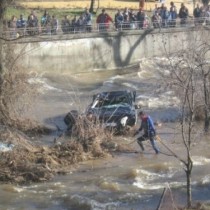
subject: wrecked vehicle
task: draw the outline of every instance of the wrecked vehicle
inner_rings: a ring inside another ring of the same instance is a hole
[[[135,104],[136,94],[135,90],[132,92],[127,90],[125,91],[118,91],[102,92],[95,95],[93,97],[92,103],[88,106],[85,115],[88,119],[95,123],[99,123],[105,128],[109,128],[114,129],[117,131],[121,131],[127,128],[135,125],[137,121],[136,109],[140,108]],[[79,116],[79,114],[76,110],[72,110],[65,116],[64,121],[70,130],[75,123]]]

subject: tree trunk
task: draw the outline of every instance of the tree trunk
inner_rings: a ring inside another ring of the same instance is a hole
[[[187,180],[187,205],[189,209],[192,205],[192,200],[191,185],[191,170],[188,168],[186,172]]]
[[[139,3],[139,8],[145,9],[144,8],[145,0],[140,0]]]
[[[187,154],[187,159],[186,170],[187,186],[187,206],[189,209],[192,205],[192,199],[191,184],[191,176],[192,172],[193,164],[191,157],[190,150],[190,143],[189,146]],[[189,138],[191,139],[191,137]],[[191,140],[189,141],[191,142]]]
[[[91,0],[91,2],[89,12],[92,13],[93,13],[94,10],[95,0]]]
[[[3,24],[4,10],[4,1],[1,1],[0,4],[0,31],[3,31]],[[0,38],[0,74],[2,74],[3,68],[3,42]],[[1,33],[0,35],[1,37]]]
[[[209,95],[207,85],[207,77],[205,74],[203,79],[204,93],[204,113],[205,117],[204,122],[204,128],[205,132],[208,132],[209,128],[209,122],[210,124],[209,119],[210,121],[209,116]]]
[[[210,124],[209,120],[210,122],[208,110],[206,108],[205,110],[205,118],[204,125],[204,129],[206,133],[209,131],[209,122]]]
[[[194,11],[196,3],[196,0],[193,0],[193,11]]]
[[[2,57],[3,59],[2,50],[3,46],[2,41],[1,39],[0,42],[0,74],[2,74],[3,68],[3,60]]]

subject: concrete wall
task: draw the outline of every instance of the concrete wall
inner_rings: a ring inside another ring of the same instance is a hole
[[[140,59],[144,57],[165,56],[166,52],[170,54],[188,46],[196,39],[199,40],[205,33],[209,34],[209,29],[201,30],[187,29],[183,28],[182,30],[178,29],[162,30],[154,30],[122,32],[116,32],[104,34],[80,34],[57,37],[41,37],[18,40],[13,43],[15,53],[23,55],[19,58],[19,62],[30,71],[36,71],[42,73],[50,73],[54,72],[61,73],[71,73],[71,74],[96,70],[115,69],[124,68],[138,63]]]

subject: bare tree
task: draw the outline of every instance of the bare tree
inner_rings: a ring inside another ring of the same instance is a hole
[[[200,113],[200,109],[204,114],[204,124],[206,129],[209,124],[209,90],[210,86],[209,77],[210,70],[208,66],[207,57],[210,51],[209,45],[202,39],[198,39],[194,37],[188,44],[187,46],[178,52],[171,55],[166,52],[168,60],[168,65],[164,66],[170,71],[170,75],[163,75],[163,79],[166,83],[168,87],[175,91],[180,100],[180,132],[182,141],[186,152],[179,156],[172,151],[170,147],[166,146],[167,148],[172,154],[175,157],[183,164],[186,175],[187,203],[188,208],[192,206],[191,179],[192,172],[193,168],[193,163],[191,155],[192,148],[192,144],[195,140],[198,133],[196,129],[196,120],[195,116]]]
[[[13,46],[13,40],[7,39],[0,34],[0,125],[6,125],[10,127],[21,128],[26,129],[30,128],[31,125],[27,119],[26,123],[21,119],[21,115],[26,108],[30,103],[30,98],[33,97],[36,92],[34,87],[28,83],[29,75],[30,74],[26,74],[23,68],[19,66],[17,61],[20,59],[22,54],[26,53],[24,47],[21,52],[17,56],[14,52]],[[11,0],[2,0],[0,3],[0,9],[2,12],[0,18],[0,27],[3,27],[3,23],[5,11],[6,7],[12,4],[14,2]]]
[[[210,90],[210,65],[208,61],[208,57],[210,52],[210,46],[208,43],[204,42],[200,43],[202,44],[197,45],[195,53],[195,61],[194,61],[196,69],[199,72],[201,84],[200,86],[201,92],[202,97],[200,103],[204,117],[204,131],[208,133],[210,121],[210,100],[209,96]]]
[[[95,0],[91,0],[90,8],[89,9],[90,13],[93,13],[94,10]]]
[[[139,0],[139,8],[140,8],[144,9],[145,1],[146,0]]]
[[[186,150],[186,157],[179,157],[179,160],[183,163],[187,181],[187,204],[189,208],[192,205],[191,186],[191,176],[193,165],[191,154],[191,146],[193,138],[193,134],[195,114],[195,110],[196,106],[195,102],[196,88],[196,81],[195,70],[191,64],[190,59],[191,61],[193,55],[188,55],[185,57],[183,51],[182,56],[186,58],[180,58],[179,62],[172,66],[171,77],[173,79],[173,83],[172,87],[179,93],[180,97],[180,105],[181,111],[180,124],[182,140]]]
[[[8,5],[12,4],[13,0],[1,0],[0,3],[0,31],[3,31],[3,25],[4,17],[7,6],[10,6]],[[2,62],[3,56],[3,45],[1,37],[2,38],[1,36],[0,39],[0,74],[2,73],[3,67],[3,60]],[[1,83],[1,78],[0,81]],[[2,35],[1,33],[0,35]]]

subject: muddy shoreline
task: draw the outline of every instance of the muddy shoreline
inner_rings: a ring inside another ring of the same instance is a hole
[[[74,170],[75,165],[83,161],[92,160],[100,158],[105,158],[108,156],[116,154],[120,152],[135,152],[131,144],[129,145],[120,144],[120,142],[116,142],[114,136],[111,134],[104,134],[99,136],[95,135],[89,136],[86,133],[87,138],[80,140],[77,137],[73,138],[65,134],[61,137],[53,140],[54,142],[51,146],[45,145],[38,145],[37,143],[33,143],[33,139],[20,132],[15,132],[11,133],[8,129],[3,129],[1,136],[4,136],[6,140],[3,144],[8,145],[13,145],[12,149],[8,151],[0,151],[0,162],[1,166],[0,181],[1,183],[22,184],[28,184],[36,182],[42,182],[51,180],[55,176],[59,174],[67,174]],[[131,130],[128,135],[130,135],[135,131]],[[40,134],[38,138],[42,138]]]

